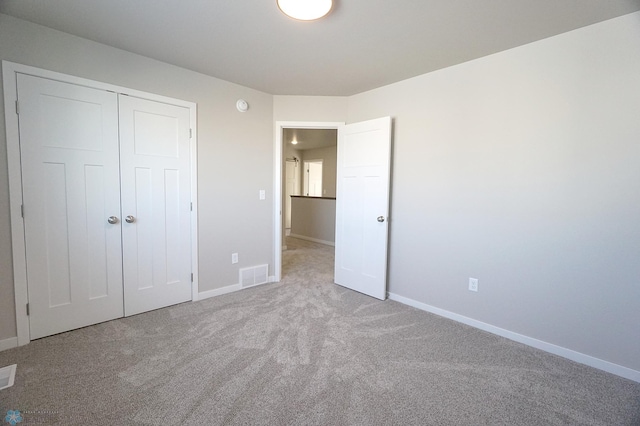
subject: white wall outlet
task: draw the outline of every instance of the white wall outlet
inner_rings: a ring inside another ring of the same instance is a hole
[[[231,257],[231,261],[233,265],[234,264],[238,263],[238,253],[232,253]]]
[[[478,290],[478,279],[474,278],[469,278],[469,283],[468,287],[469,291],[472,291],[477,292]]]
[[[260,190],[259,193],[259,199],[261,200],[265,200],[266,198],[266,191],[264,190]]]

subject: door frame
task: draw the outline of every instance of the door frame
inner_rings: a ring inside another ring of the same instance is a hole
[[[325,122],[303,121],[276,121],[274,128],[274,211],[274,282],[281,281],[283,238],[283,223],[284,219],[282,209],[283,195],[283,130],[287,128],[318,129],[337,129],[341,126],[345,125],[345,122]]]
[[[188,108],[190,125],[192,133],[190,143],[190,178],[192,210],[191,215],[191,263],[193,275],[192,290],[192,301],[198,300],[198,263],[197,200],[197,103],[175,99],[155,94],[51,71],[2,60],[7,152],[9,187],[9,196],[12,246],[17,342],[18,347],[30,342],[29,319],[26,309],[28,300],[25,236],[22,214],[22,176],[20,154],[19,128],[17,96],[17,74],[24,74],[98,89]]]

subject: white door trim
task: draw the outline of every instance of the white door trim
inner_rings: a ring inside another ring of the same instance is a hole
[[[29,320],[26,310],[28,300],[26,258],[24,225],[21,212],[22,200],[22,178],[20,157],[19,124],[16,112],[17,89],[16,74],[20,73],[78,85],[101,89],[188,108],[190,112],[190,127],[192,131],[190,159],[191,163],[191,199],[193,207],[191,218],[191,245],[193,278],[192,289],[192,301],[198,300],[197,186],[197,103],[180,100],[123,87],[6,61],[2,62],[8,167],[13,266],[17,334],[18,346],[30,343]]]
[[[342,122],[322,122],[300,121],[276,121],[274,129],[275,134],[274,139],[274,232],[274,274],[272,281],[279,282],[281,278],[282,248],[282,234],[283,230],[282,201],[283,143],[282,137],[283,129],[288,128],[323,129],[337,129],[346,123]]]

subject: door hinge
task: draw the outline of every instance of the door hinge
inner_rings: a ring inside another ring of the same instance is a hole
[[[15,106],[16,114],[19,115],[19,102],[17,99],[15,102]]]
[[[20,207],[21,213],[21,217],[24,218],[24,207],[23,203]]]
[[[192,130],[190,127],[189,132],[189,137],[190,139],[193,138],[192,134]]]
[[[194,280],[194,275],[195,274],[191,273],[191,282],[195,281]]]
[[[26,307],[26,315],[29,316],[30,314],[29,302],[28,304],[27,302]]]
[[[194,203],[190,202],[190,211],[193,211],[193,204]]]

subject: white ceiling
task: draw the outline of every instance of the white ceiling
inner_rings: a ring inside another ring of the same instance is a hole
[[[310,22],[295,21],[283,15],[273,0],[0,0],[0,12],[99,42],[273,94],[347,96],[545,38],[611,18],[640,10],[640,0],[336,0],[332,12],[322,20]]]

